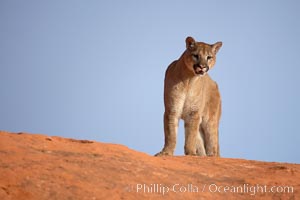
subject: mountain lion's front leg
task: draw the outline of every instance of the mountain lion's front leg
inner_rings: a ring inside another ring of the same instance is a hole
[[[201,144],[200,143],[199,139],[200,134],[199,132],[200,122],[200,118],[198,114],[197,114],[192,117],[188,119],[186,119],[184,124],[185,130],[185,145],[184,147],[185,155],[198,155],[197,148],[201,148],[200,147],[199,145],[202,145],[203,153],[205,152],[203,145],[203,141],[201,141]]]
[[[154,156],[172,155],[174,154],[174,152],[176,145],[177,131],[178,127],[178,123],[179,119],[176,114],[172,113],[173,114],[167,114],[165,111],[164,116],[164,126],[165,142],[164,147],[161,152],[158,153]]]

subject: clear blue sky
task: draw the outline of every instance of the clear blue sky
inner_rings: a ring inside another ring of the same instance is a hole
[[[300,71],[299,47],[300,43],[300,1],[263,1],[259,0],[247,1],[137,1],[70,1],[7,1],[0,1],[0,129],[15,132],[21,131],[123,144],[133,149],[151,154],[157,153],[163,147],[163,87],[164,73],[169,63],[178,58],[185,49],[185,38],[192,35],[196,40],[211,43],[222,40],[223,46],[219,52],[216,66],[209,74],[218,82],[222,97],[223,110],[220,128],[221,156],[226,157],[271,161],[293,162],[300,163],[299,145],[300,141],[299,121],[300,111],[299,77]],[[183,123],[180,123],[176,155],[183,155]]]

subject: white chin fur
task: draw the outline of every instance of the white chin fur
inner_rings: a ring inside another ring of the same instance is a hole
[[[204,74],[196,74],[196,75],[200,76],[204,76],[208,73],[206,72],[202,73]]]

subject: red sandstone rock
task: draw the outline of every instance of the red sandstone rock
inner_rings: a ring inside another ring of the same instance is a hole
[[[16,134],[5,132],[0,132],[0,200],[31,199],[41,200],[46,199],[59,199],[63,200],[72,199],[158,199],[290,199],[300,199],[300,164],[262,162],[236,159],[184,156],[166,157],[154,157],[150,155],[132,150],[122,145],[108,144],[85,140],[78,140],[24,133]]]

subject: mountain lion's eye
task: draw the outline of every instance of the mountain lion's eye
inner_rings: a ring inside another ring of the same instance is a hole
[[[192,55],[195,60],[198,60],[199,58],[199,56],[197,55]]]
[[[207,60],[208,60],[212,59],[212,56],[207,56]]]

